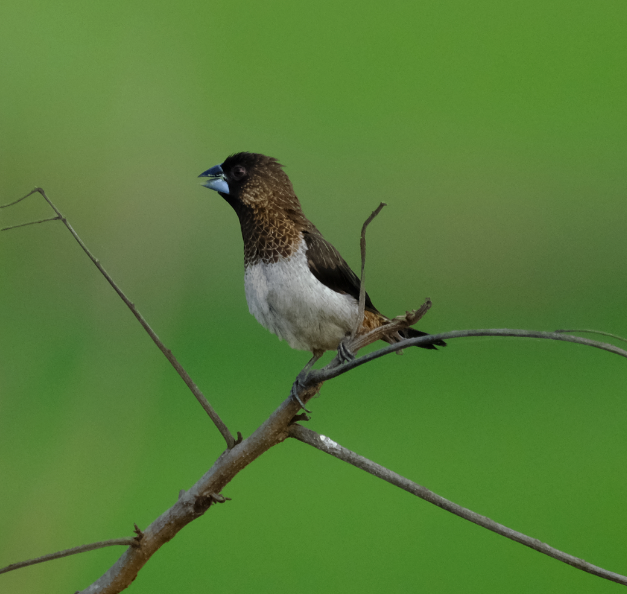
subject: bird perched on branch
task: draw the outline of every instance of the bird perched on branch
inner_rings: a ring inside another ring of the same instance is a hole
[[[313,355],[308,368],[327,350],[336,350],[355,327],[357,321],[360,280],[337,251],[305,216],[288,176],[276,159],[259,154],[243,152],[229,156],[222,164],[210,168],[199,176],[208,178],[204,186],[217,192],[235,211],[239,219],[244,242],[245,290],[249,309],[259,323],[295,349],[312,351]],[[379,313],[366,293],[362,333],[390,323],[390,319]],[[383,337],[390,343],[427,334],[411,328],[404,328],[394,336]],[[417,345],[428,350],[447,345],[444,341],[438,340],[431,344]]]

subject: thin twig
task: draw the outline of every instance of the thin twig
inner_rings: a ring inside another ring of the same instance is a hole
[[[2,208],[6,208],[14,205],[18,203],[27,198],[33,194],[39,192],[40,188],[34,188],[34,189],[24,196],[18,199],[11,203],[3,205],[0,205],[0,209]]]
[[[110,546],[121,545],[130,546],[134,547],[138,546],[138,540],[134,538],[130,539],[126,538],[120,538],[83,545],[49,554],[33,559],[11,564],[5,567],[0,569],[0,574],[4,573],[28,566],[69,556]]]
[[[360,240],[361,262],[361,272],[360,287],[358,309],[358,314],[356,324],[352,334],[353,338],[358,335],[363,322],[365,310],[365,297],[366,293],[365,288],[365,271],[366,249],[366,243],[365,236],[367,227],[387,203],[381,202],[378,207],[374,210],[364,223],[362,227]]]
[[[39,193],[55,212],[57,216],[49,220],[60,220],[65,226],[87,255],[130,310],[157,346],[165,356],[180,376],[219,430],[226,442],[228,450],[232,448],[237,442],[219,416],[194,382],[172,353],[163,343],[137,309],[90,251],[67,220],[47,196],[44,190],[38,187],[22,198],[10,204],[4,205],[3,207],[10,206],[35,193]],[[242,438],[238,435],[238,441]]]
[[[627,342],[627,338],[622,337],[614,334],[602,331],[587,329],[561,329],[554,331],[557,333],[590,333],[602,335],[614,338],[622,341]]]
[[[345,448],[329,438],[299,425],[292,425],[289,430],[290,436],[299,440],[339,459],[349,463],[414,495],[462,518],[574,567],[597,576],[620,584],[627,585],[627,577],[601,568],[552,547],[536,539],[511,529],[475,512],[450,501],[394,472],[376,463]]]
[[[404,316],[397,316],[388,324],[377,327],[365,334],[355,336],[348,344],[348,349],[355,354],[361,349],[370,344],[387,336],[393,335],[400,330],[416,324],[428,311],[432,305],[431,299],[427,299],[419,309],[407,312]]]
[[[54,216],[56,217],[52,217],[35,221],[28,222],[3,228],[0,229],[0,231],[5,231],[17,228],[35,224],[47,222],[49,221],[60,220],[60,216]]]
[[[478,336],[505,337],[532,338],[553,340],[569,342],[598,348],[627,358],[627,351],[613,345],[579,337],[552,332],[533,331],[510,329],[482,329],[474,330],[453,331],[407,339],[387,346],[383,348],[337,366],[335,358],[326,366],[318,370],[311,370],[303,382],[304,388],[334,378],[373,360],[408,347],[432,343],[438,340],[449,340],[455,338]]]

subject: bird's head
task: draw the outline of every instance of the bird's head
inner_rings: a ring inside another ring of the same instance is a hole
[[[242,152],[229,156],[222,164],[214,166],[202,173],[199,177],[208,178],[203,185],[208,188],[216,191],[232,205],[239,203],[250,206],[259,206],[266,202],[274,202],[277,206],[286,200],[290,202],[296,199],[291,183],[281,164],[275,159],[261,154]]]

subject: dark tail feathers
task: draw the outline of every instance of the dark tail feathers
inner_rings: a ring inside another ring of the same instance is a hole
[[[399,334],[405,338],[413,338],[422,336],[426,336],[429,334],[424,332],[416,330],[412,328],[406,328],[399,331]],[[442,340],[438,340],[431,344],[417,345],[421,348],[437,350],[436,345],[442,347],[448,344]]]

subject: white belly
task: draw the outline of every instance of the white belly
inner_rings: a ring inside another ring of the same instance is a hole
[[[306,259],[306,245],[303,240],[298,250],[290,257],[271,264],[260,263],[247,267],[245,275],[245,291],[250,313],[256,318],[259,323],[282,340],[286,340],[292,348],[302,350],[335,350],[343,338],[352,330],[357,316],[358,306],[357,302],[352,296],[335,292],[316,279],[310,271]]]

